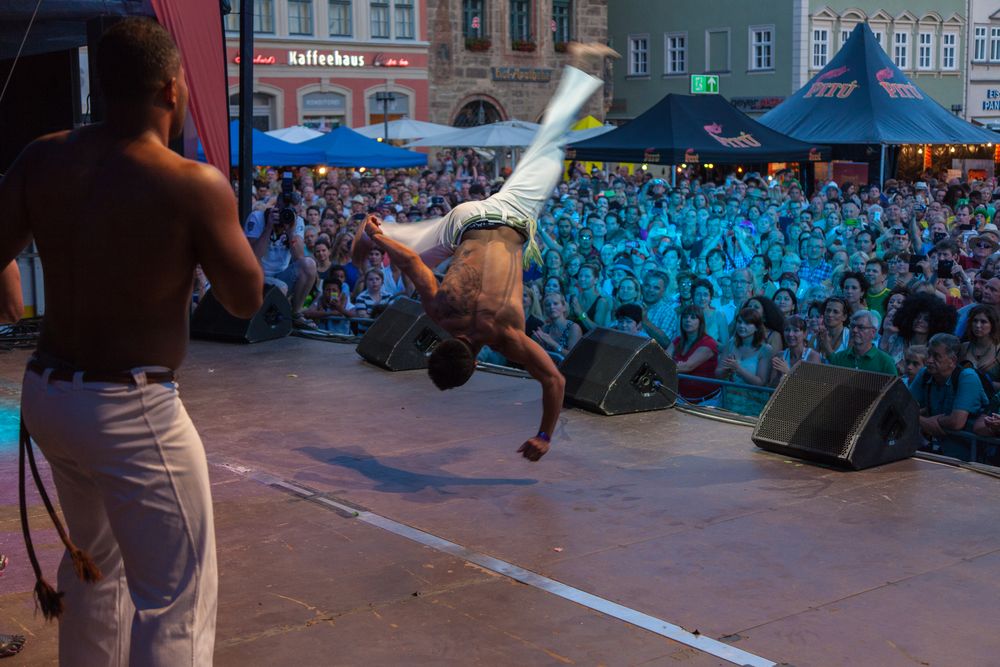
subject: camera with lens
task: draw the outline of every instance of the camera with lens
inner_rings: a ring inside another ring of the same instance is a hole
[[[293,181],[293,174],[290,172],[283,172],[281,182],[281,190],[278,201],[279,211],[279,225],[284,226],[293,225],[296,219],[294,186]]]

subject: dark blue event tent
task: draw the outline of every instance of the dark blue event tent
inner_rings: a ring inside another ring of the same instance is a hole
[[[368,138],[346,127],[339,127],[324,135],[297,145],[302,148],[320,152],[324,156],[317,162],[330,166],[380,168],[396,168],[422,166],[427,164],[427,156],[421,153],[400,148]]]
[[[303,144],[294,144],[274,138],[256,129],[251,130],[253,145],[252,153],[254,165],[308,165],[324,163],[324,153],[320,150],[303,148]],[[232,165],[237,165],[239,161],[238,148],[238,138],[239,122],[234,120],[230,122],[229,141]],[[198,156],[199,160],[205,160],[205,154],[199,140],[198,149]]]
[[[675,165],[685,163],[753,163],[786,161],[805,162],[829,159],[829,147],[793,139],[760,124],[738,110],[718,94],[697,96],[668,94],[652,107],[631,121],[611,131],[570,145],[567,151],[567,159]]]
[[[849,39],[823,70],[789,98],[759,119],[761,123],[777,131],[804,141],[828,144],[942,144],[963,143],[978,144],[996,142],[995,133],[971,124],[951,113],[913,84],[895,65],[879,44],[868,25],[863,23],[855,27]]]

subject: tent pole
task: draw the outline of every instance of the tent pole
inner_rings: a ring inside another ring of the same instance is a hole
[[[676,175],[677,171],[675,165],[671,164],[670,166],[671,176],[671,187],[676,189]]]
[[[885,180],[885,160],[886,146],[884,143],[880,145],[880,154],[879,177],[879,186],[881,190]]]
[[[253,91],[253,48],[254,34],[253,30],[254,0],[240,0],[240,40],[239,93],[238,177],[239,189],[238,205],[241,225],[245,223],[251,211],[251,200],[253,161],[252,155]]]

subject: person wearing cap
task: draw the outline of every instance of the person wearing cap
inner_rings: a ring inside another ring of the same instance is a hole
[[[963,269],[977,269],[981,268],[986,259],[1000,247],[1000,231],[994,223],[988,223],[982,227],[977,235],[969,239],[968,246],[970,251],[969,255],[961,255],[959,261]]]
[[[566,66],[557,90],[544,113],[543,123],[504,188],[486,200],[462,202],[440,219],[402,225],[384,223],[372,215],[356,238],[354,257],[363,256],[373,243],[385,249],[396,266],[412,279],[427,315],[453,337],[437,345],[428,358],[428,375],[440,390],[463,386],[475,371],[477,354],[486,346],[521,365],[542,385],[542,415],[538,432],[523,443],[517,451],[530,461],[538,461],[548,450],[564,397],[565,380],[544,348],[526,335],[523,305],[523,272],[530,260],[541,264],[535,233],[538,217],[563,175],[564,147],[577,112],[605,82],[573,66]],[[574,62],[582,66],[588,60],[603,67],[604,58],[618,55],[605,45],[572,43],[568,49]],[[432,270],[448,258],[452,260],[440,285]]]

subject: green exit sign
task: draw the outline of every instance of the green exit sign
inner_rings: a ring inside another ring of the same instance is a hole
[[[719,94],[719,75],[691,75],[691,85],[690,90],[692,94]]]

